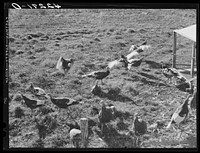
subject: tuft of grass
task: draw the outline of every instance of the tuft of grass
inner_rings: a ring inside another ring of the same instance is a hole
[[[9,84],[9,89],[13,90],[20,87],[20,84],[17,82],[12,82],[10,83]]]
[[[10,44],[11,42],[12,44],[15,40],[15,38],[11,37],[9,39]]]
[[[20,119],[16,118],[12,120],[9,120],[9,135],[14,137],[18,135],[20,131],[21,127],[20,123]]]
[[[127,84],[124,86],[124,90],[128,91],[128,93],[130,93],[132,95],[136,96],[140,93],[136,90],[135,89],[133,86],[134,85],[129,84]]]
[[[57,123],[56,119],[49,115],[44,115],[46,116],[40,116],[40,117],[35,119],[36,125],[37,130],[38,128],[38,135],[40,139],[44,139],[46,136],[48,134],[52,132],[56,129],[58,124]]]
[[[53,110],[51,107],[40,107],[39,109],[42,115],[45,115],[50,113],[54,111]]]
[[[34,44],[37,43],[38,43],[38,39],[37,41],[34,37],[30,42]]]
[[[57,136],[53,137],[52,143],[52,147],[55,148],[63,147],[64,145],[69,143],[69,138],[68,140],[65,136],[61,135],[55,135]]]
[[[20,117],[24,116],[24,110],[20,107],[16,107],[14,111],[15,117],[18,118],[22,118]]]
[[[49,115],[46,115],[43,119],[41,123],[42,124],[46,126],[47,128],[47,132],[51,132],[56,129],[57,125],[58,125],[56,119],[53,117]]]
[[[47,59],[43,61],[41,65],[45,67],[52,68],[54,68],[56,64],[53,60],[49,59]]]
[[[76,120],[77,118],[81,118],[82,114],[84,110],[78,106],[76,107],[69,107],[67,112],[66,113],[69,119],[72,120]]]
[[[43,52],[47,50],[46,47],[39,47],[35,49],[35,53],[36,52],[38,53]]]
[[[46,73],[42,72],[43,73],[38,73],[35,77],[35,82],[34,80],[35,84],[38,84],[41,88],[46,89],[53,88],[55,84],[55,81],[53,80],[48,76],[47,75]]]
[[[32,147],[37,148],[44,148],[44,144],[45,144],[42,139],[37,139],[34,143],[33,141]]]
[[[39,10],[40,15],[48,15],[48,12],[45,10]]]
[[[131,116],[133,115],[129,112],[128,111],[116,110],[115,114],[116,118],[119,117],[117,118],[123,119],[127,119]]]

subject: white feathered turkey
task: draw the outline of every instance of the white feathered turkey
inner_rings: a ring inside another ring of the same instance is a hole
[[[177,124],[178,126],[181,122],[185,121],[188,116],[189,112],[189,98],[192,96],[189,94],[183,104],[176,109],[172,116],[170,121],[167,126],[166,129],[169,129],[170,128],[172,124]]]
[[[31,82],[29,87],[25,89],[27,90],[25,91],[29,91],[33,94],[37,96],[42,96],[46,95],[46,93],[42,88],[38,87],[34,87],[32,82]]]

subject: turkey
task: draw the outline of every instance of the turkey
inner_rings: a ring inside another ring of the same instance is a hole
[[[74,105],[79,104],[79,101],[66,97],[60,97],[54,98],[51,96],[52,95],[48,93],[46,97],[51,99],[49,100],[55,105],[60,108],[64,108],[65,109],[69,107],[70,106]]]
[[[103,70],[95,71],[85,75],[82,75],[82,78],[89,77],[89,78],[93,78],[97,80],[101,80],[102,85],[103,84],[102,80],[107,77],[110,73],[110,70],[107,66],[106,70]],[[98,85],[98,82],[97,83]]]
[[[163,69],[162,70],[162,74],[166,77],[168,82],[171,83],[172,83],[172,79],[173,75],[167,68]]]
[[[101,110],[100,110],[98,115],[99,123],[101,130],[101,135],[103,136],[104,134],[106,123],[110,122],[113,118],[114,120],[115,114],[115,108],[112,104],[112,106],[107,106],[103,103],[105,102],[100,102],[102,103]]]
[[[181,122],[185,121],[188,116],[189,112],[189,106],[187,105],[189,105],[188,101],[189,103],[189,98],[192,96],[189,94],[183,104],[176,109],[172,116],[170,121],[167,126],[166,129],[169,129],[170,128],[172,124],[177,124],[178,126]]]
[[[75,120],[75,123],[67,123],[65,124],[69,127],[69,131],[71,131],[73,129],[79,129],[80,131],[80,126],[79,125]]]
[[[137,137],[137,144],[140,144],[138,143],[143,141],[143,136],[147,131],[147,123],[137,114],[133,115],[135,116],[134,122],[134,126],[135,134]]]
[[[136,67],[140,66],[144,58],[143,56],[142,58],[138,59],[132,59],[128,60],[128,70],[130,70],[132,66]]]
[[[182,82],[178,84],[176,84],[176,88],[180,89],[179,90],[187,92],[191,94],[193,93],[194,89],[192,82],[197,79],[196,78],[195,76],[194,78],[188,79],[186,79],[182,80]]]
[[[166,77],[168,82],[171,83],[172,83],[172,79],[174,76],[174,75],[170,69],[162,62],[161,63],[161,70],[162,74]]]
[[[33,108],[34,109],[38,107],[44,106],[44,105],[41,100],[39,100],[31,99],[26,96],[22,94],[21,95],[24,101],[28,108],[29,107],[33,112]]]
[[[177,84],[177,79],[179,79],[181,81],[186,81],[187,80],[177,69],[173,68],[168,68],[168,72],[169,70],[173,75],[174,80],[175,78],[175,84]]]
[[[197,89],[198,88],[194,87],[194,92],[193,90],[192,98],[190,100],[190,105],[191,109],[195,109],[196,107],[196,99]]]
[[[60,57],[57,63],[56,68],[56,70],[57,68],[59,72],[64,74],[69,71],[69,70],[72,66],[74,63],[74,59],[70,58],[71,59],[65,59],[62,57]]]
[[[144,42],[139,45],[131,45],[130,50],[129,48],[129,52],[133,52],[134,50],[138,50],[138,52],[142,52],[150,49],[152,47],[149,45],[147,45],[147,40],[144,41]]]
[[[45,96],[46,94],[46,93],[42,88],[38,87],[34,87],[32,82],[31,82],[29,87],[25,89],[27,90],[25,91],[29,91],[33,94],[37,96]]]
[[[136,56],[141,55],[139,53],[140,49],[135,49],[137,50],[134,50],[126,56],[127,60],[131,60],[130,59],[135,57]]]
[[[113,61],[108,63],[108,68],[111,70],[112,69],[121,67],[125,67],[127,71],[128,63],[127,58],[123,55],[121,55],[121,58],[117,60],[115,60]]]
[[[74,129],[71,129],[69,133],[70,137],[70,141],[72,145],[76,148],[80,148],[81,138],[81,131],[82,130],[78,129],[72,128]]]

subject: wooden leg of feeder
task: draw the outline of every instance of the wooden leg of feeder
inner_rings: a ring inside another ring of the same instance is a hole
[[[81,118],[80,121],[81,132],[82,138],[81,136],[82,140],[82,144],[84,148],[87,148],[88,140],[88,119],[86,118]]]
[[[177,37],[176,36],[176,32],[173,32],[174,43],[173,44],[173,53],[172,66],[174,68],[176,68],[176,41]]]
[[[195,43],[194,41],[192,48],[192,53],[191,66],[191,76],[193,79],[194,75],[194,67],[195,53]]]

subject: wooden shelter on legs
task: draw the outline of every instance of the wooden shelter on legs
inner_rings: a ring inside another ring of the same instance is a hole
[[[193,79],[194,75],[194,63],[196,59],[196,24],[194,25],[192,25],[185,28],[179,29],[173,31],[173,36],[174,40],[173,47],[173,52],[172,67],[175,68],[176,68],[176,56],[177,58],[176,51],[177,35],[178,34],[179,34],[193,41],[192,47],[192,51],[191,64],[190,74]]]

